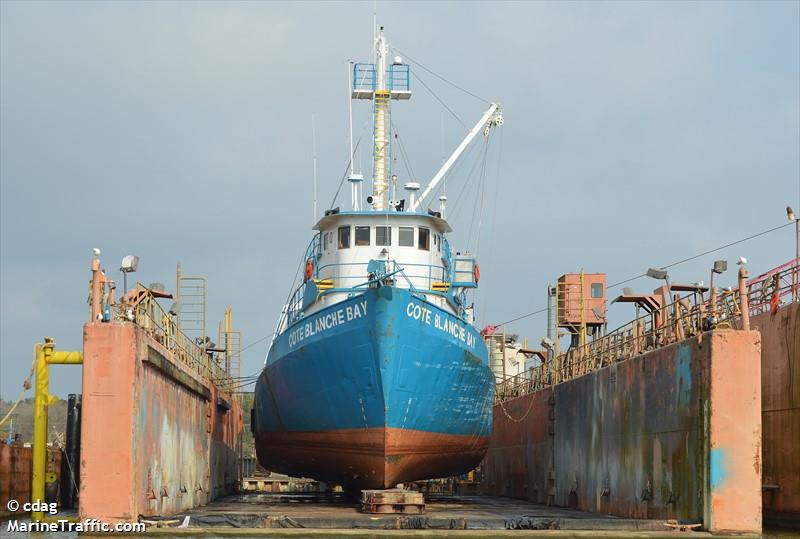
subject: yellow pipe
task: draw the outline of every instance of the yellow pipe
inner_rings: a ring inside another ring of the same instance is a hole
[[[45,479],[47,459],[47,438],[48,406],[50,401],[49,388],[49,364],[83,364],[83,353],[75,351],[54,351],[55,342],[52,338],[46,337],[44,344],[35,344],[35,384],[33,452],[31,493],[31,502],[45,502]],[[33,522],[40,522],[44,520],[44,512],[36,511],[31,514]]]
[[[61,364],[78,365],[83,363],[83,354],[79,351],[58,351],[56,352],[52,352],[47,361],[48,364]]]
[[[34,429],[33,438],[33,454],[32,471],[31,502],[45,502],[45,481],[46,459],[47,427],[48,410],[47,406],[49,381],[46,357],[53,347],[53,340],[45,337],[45,344],[36,344],[35,349],[36,356],[35,369]],[[44,515],[42,511],[34,511],[31,515],[34,522],[40,522]]]

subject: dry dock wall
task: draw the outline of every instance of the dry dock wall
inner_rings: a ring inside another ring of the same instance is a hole
[[[92,323],[84,327],[84,362],[81,455],[80,511],[81,518],[97,518],[106,522],[135,521],[138,516],[167,515],[205,504],[219,496],[234,492],[238,482],[238,440],[243,427],[241,409],[236,401],[196,374],[137,326],[129,323]]]
[[[599,370],[567,382],[495,406],[493,438],[484,464],[483,488],[487,494],[503,495],[633,518],[662,519],[683,519],[702,523],[710,531],[761,532],[761,444],[759,333],[727,330],[705,333],[701,343],[695,337]]]
[[[0,443],[0,519],[15,515],[7,509],[7,503],[12,499],[17,501],[21,504],[31,501],[32,461],[32,447],[19,444],[10,444]],[[52,475],[56,480],[46,484],[46,501],[57,501],[58,487],[60,483],[62,453],[58,447],[47,447],[46,471],[48,476]]]
[[[751,325],[761,331],[762,341],[762,403],[763,447],[763,480],[765,487],[763,494],[763,506],[765,519],[779,523],[791,522],[800,526],[800,303],[795,302],[778,310],[775,314],[765,313],[751,318]]]

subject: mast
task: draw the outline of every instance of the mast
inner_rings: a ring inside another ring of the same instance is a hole
[[[392,210],[389,203],[389,191],[391,176],[390,145],[391,128],[390,109],[390,100],[409,100],[412,93],[409,86],[410,73],[409,67],[402,62],[402,58],[396,55],[391,63],[388,56],[389,47],[384,34],[384,28],[381,26],[374,41],[375,53],[375,63],[356,63],[352,65],[353,75],[351,99],[373,100],[373,193],[367,199],[373,210],[380,211]],[[354,210],[360,205],[360,186],[363,176],[353,173],[351,165],[350,179],[353,183]],[[353,158],[351,149],[351,163]]]
[[[387,69],[386,58],[388,49],[383,30],[381,26],[375,45],[376,58],[375,71],[374,109],[373,160],[373,209],[380,211],[388,208],[389,148],[390,142],[390,106],[391,92],[387,88],[386,73]]]

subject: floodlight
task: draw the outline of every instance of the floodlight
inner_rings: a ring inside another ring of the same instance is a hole
[[[718,260],[714,262],[712,271],[715,273],[720,274],[726,271],[727,269],[727,260]]]
[[[666,270],[655,268],[649,268],[646,273],[646,276],[656,279],[660,280],[664,280],[668,279],[668,273]]]
[[[125,273],[136,272],[138,267],[139,260],[138,256],[134,255],[126,255],[122,260],[120,270]]]

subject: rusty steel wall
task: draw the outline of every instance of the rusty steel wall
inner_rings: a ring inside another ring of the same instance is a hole
[[[700,521],[703,515],[703,442],[700,406],[703,383],[696,383],[701,377],[701,362],[691,360],[699,356],[695,343],[685,342],[674,346],[657,350],[646,356],[620,363],[555,387],[557,435],[555,439],[555,451],[558,456],[556,471],[556,504],[594,511],[623,514],[637,518],[682,518]]]
[[[554,483],[550,473],[553,468],[553,435],[554,421],[553,388],[546,388],[528,395],[510,400],[494,407],[493,423],[494,427],[489,452],[482,466],[483,478],[481,484],[484,493],[526,499],[539,503],[553,503]]]
[[[226,401],[232,408],[227,411],[217,406],[211,406],[211,419],[212,431],[210,452],[211,474],[211,498],[214,499],[221,496],[237,492],[240,486],[239,467],[241,448],[241,440],[244,427],[243,413],[239,401],[231,401],[231,396],[212,386],[211,402]]]
[[[484,464],[484,493],[512,496],[539,502],[630,517],[656,519],[679,518],[703,523],[711,530],[760,531],[760,386],[755,382],[759,377],[757,332],[716,331],[705,335],[702,344],[690,339],[605,368],[567,382],[495,406],[493,439]]]
[[[766,520],[791,521],[800,525],[800,303],[792,303],[778,310],[775,315],[764,313],[752,318],[751,325],[762,332],[762,412],[763,434],[763,481],[766,487],[763,493],[763,504]]]
[[[207,503],[217,497],[234,492],[238,484],[237,447],[243,426],[241,409],[237,401],[181,363],[166,349],[135,325],[126,323],[101,324],[95,323],[85,326],[84,355],[84,390],[81,432],[81,493],[79,511],[82,517],[97,518],[109,522],[135,520],[138,516],[168,515]]]
[[[210,403],[145,362],[138,373],[134,406],[133,452],[136,501],[143,515],[167,515],[207,503],[211,499],[208,472],[209,468],[210,420],[207,416]],[[142,341],[138,350],[147,350],[148,346]],[[140,340],[146,339],[145,335],[140,335]]]
[[[17,444],[11,445],[0,443],[0,519],[14,514],[7,510],[7,504],[12,498],[22,504],[31,501],[32,455],[32,448]],[[61,449],[50,447],[47,451],[47,457],[46,472],[55,473],[56,481],[46,484],[46,496],[49,502],[56,497],[60,480],[61,460]]]

